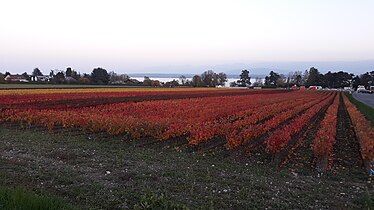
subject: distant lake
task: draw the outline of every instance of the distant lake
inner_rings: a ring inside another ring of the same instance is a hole
[[[152,80],[157,80],[161,82],[168,82],[173,80],[177,80],[180,84],[180,79],[176,77],[148,77]],[[237,78],[228,78],[228,80],[225,84],[226,87],[229,87],[231,82],[237,81],[239,79]],[[130,78],[135,79],[139,81],[143,81],[144,79],[144,77],[132,77]],[[255,78],[251,78],[251,83],[253,84],[256,80]],[[186,79],[191,80],[192,80],[192,77],[186,77]],[[264,79],[260,79],[262,80],[263,83],[264,81]]]

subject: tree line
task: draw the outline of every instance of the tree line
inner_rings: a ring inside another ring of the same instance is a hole
[[[272,71],[262,80],[260,78],[256,78],[255,84],[251,84],[248,70],[243,70],[238,81],[230,84],[230,86],[259,86],[271,88],[290,88],[293,86],[307,86],[305,87],[314,86],[320,86],[324,88],[338,88],[351,87],[356,90],[359,85],[363,85],[367,88],[374,85],[374,71],[363,73],[365,74],[357,75],[342,71],[334,72],[329,71],[324,74],[320,73],[318,69],[313,67],[303,72],[299,71],[291,72],[287,75],[280,74]]]
[[[153,80],[145,76],[143,81],[139,81],[130,77],[126,74],[118,74],[113,71],[108,72],[105,68],[94,68],[90,74],[83,73],[83,75],[70,67],[65,70],[51,70],[49,75],[44,75],[39,68],[35,68],[30,75],[26,72],[20,75],[16,75],[31,83],[63,84],[82,84],[105,85],[117,85],[136,86],[171,87],[180,86],[203,87],[215,87],[221,85],[223,86],[227,81],[227,76],[224,72],[216,73],[214,71],[210,70],[204,72],[200,75],[196,75],[190,80],[182,75],[179,79],[166,82],[161,82],[157,80]],[[6,77],[12,73],[6,71],[4,74],[0,72],[0,83],[13,82],[6,80]]]
[[[49,75],[44,75],[39,68],[35,68],[30,75],[26,72],[17,76],[21,76],[26,80],[33,83],[66,84],[71,84],[118,85],[136,86],[171,87],[181,86],[198,87],[209,87],[224,86],[228,80],[225,72],[217,73],[212,70],[206,71],[199,75],[194,75],[192,79],[188,79],[184,76],[180,76],[179,80],[174,80],[166,82],[162,82],[145,77],[143,81],[139,81],[130,77],[126,74],[118,74],[113,71],[108,72],[105,68],[94,68],[90,74],[82,74],[69,67],[65,71],[61,70],[51,70]],[[359,75],[355,75],[344,71],[332,72],[330,71],[324,74],[320,73],[318,69],[313,67],[308,70],[291,72],[286,75],[271,71],[264,79],[260,78],[255,78],[255,82],[252,84],[249,70],[242,70],[239,78],[237,81],[230,83],[230,87],[243,87],[258,86],[270,88],[289,88],[293,86],[321,86],[325,88],[338,88],[351,87],[355,89],[361,84],[367,88],[374,85],[374,71],[369,72]],[[8,72],[0,73],[0,83],[6,82],[5,77],[12,74]]]

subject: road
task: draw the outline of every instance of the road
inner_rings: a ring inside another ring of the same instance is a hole
[[[374,94],[372,94],[358,93],[355,92],[352,94],[354,98],[364,103],[373,108],[374,108]]]

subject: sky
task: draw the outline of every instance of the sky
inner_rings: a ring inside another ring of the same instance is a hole
[[[351,71],[367,71],[374,68],[374,0],[368,0],[155,0],[32,0],[0,0],[0,72],[8,71],[21,73],[26,71],[31,72],[33,68],[38,67],[47,75],[51,69],[63,69],[71,67],[81,72],[89,72],[96,67],[101,67],[121,73],[141,73],[145,72],[158,73],[198,73],[210,68],[219,71],[236,71],[243,68],[277,68],[278,63],[289,67],[285,70],[305,70],[305,63],[319,65],[324,69],[323,64],[329,63],[328,68],[346,68]],[[345,66],[345,62],[357,63],[357,65]],[[362,61],[368,64],[362,67]]]

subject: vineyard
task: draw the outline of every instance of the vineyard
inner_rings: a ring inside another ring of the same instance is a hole
[[[99,134],[104,133],[110,136],[122,137],[129,140],[167,143],[176,142],[178,146],[198,151],[223,150],[248,156],[258,153],[270,158],[281,166],[286,164],[297,154],[306,149],[312,152],[303,154],[311,156],[313,167],[320,171],[330,170],[334,166],[335,156],[339,156],[339,152],[335,147],[339,142],[338,122],[344,112],[347,112],[354,129],[354,138],[350,139],[351,143],[358,145],[359,149],[353,152],[362,158],[361,164],[368,169],[372,168],[374,157],[374,131],[372,126],[347,98],[344,94],[338,92],[314,91],[252,90],[218,89],[190,89],[186,88],[176,89],[124,89],[120,88],[108,89],[63,89],[55,90],[51,89],[35,90],[0,90],[0,123],[7,125],[15,125],[32,128],[44,128],[50,131],[65,129],[91,134]]]

